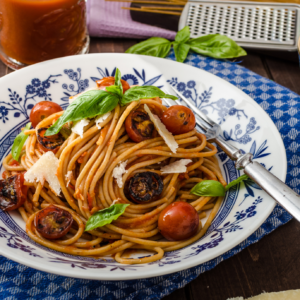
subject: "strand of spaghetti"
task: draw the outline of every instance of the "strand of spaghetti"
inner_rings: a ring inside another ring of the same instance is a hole
[[[29,146],[29,152],[31,155],[35,155],[35,147],[37,139],[37,137],[35,133],[31,135],[32,137],[31,142]]]
[[[99,237],[91,241],[85,242],[77,242],[73,244],[73,246],[81,248],[89,248],[96,245],[100,244],[102,242],[103,238]]]
[[[40,194],[43,187],[42,183],[40,182],[38,182],[34,195],[32,200],[33,204],[33,205],[37,206],[39,205],[38,201],[39,201]]]
[[[123,235],[122,234],[122,239],[128,241],[138,244],[150,246],[159,247],[167,247],[176,245],[180,243],[181,242],[175,241],[177,242],[160,242],[147,240],[134,237]]]
[[[128,259],[126,258],[122,258],[123,251],[119,252],[115,255],[115,260],[121,263],[126,264],[140,264],[153,262],[158,260],[162,258],[164,254],[164,252],[161,248],[157,247],[154,247],[153,250],[157,252],[157,254],[150,257],[145,257],[136,259],[132,258]]]
[[[112,255],[119,252],[124,251],[126,249],[130,248],[136,244],[129,242],[126,243],[113,250],[106,253],[106,255]]]
[[[4,158],[3,163],[3,168],[4,166],[5,170],[12,171],[24,171],[25,169],[22,165],[18,166],[11,166],[10,167],[9,162],[12,161],[12,154],[10,153]]]

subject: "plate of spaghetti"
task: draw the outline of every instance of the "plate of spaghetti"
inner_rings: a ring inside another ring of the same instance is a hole
[[[275,125],[255,101],[231,84],[205,71],[169,60],[126,54],[92,54],[53,60],[32,66],[1,78],[0,133],[1,160],[0,201],[0,253],[8,258],[37,269],[66,276],[103,280],[126,280],[158,276],[186,269],[208,261],[226,252],[244,240],[260,226],[274,208],[275,202],[253,182],[234,167],[234,163],[221,150],[206,140],[206,136],[197,127],[194,112],[184,105],[165,106],[164,98],[176,100],[176,96],[166,93],[170,84],[222,126],[222,136],[243,151],[253,153],[254,158],[284,181],[287,166],[284,146]]]

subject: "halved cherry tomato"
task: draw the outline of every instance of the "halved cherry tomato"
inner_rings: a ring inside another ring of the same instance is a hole
[[[154,126],[154,125],[146,111],[144,110],[144,106],[139,106],[138,108],[132,111],[131,112],[127,117],[125,123],[125,128],[127,133],[131,140],[138,143],[145,140],[154,138],[158,135],[157,131]],[[163,111],[159,111],[159,109],[155,107],[149,106],[150,110],[155,114],[159,116],[161,116]]]
[[[100,80],[96,81],[98,88],[102,90],[106,90],[106,87],[110,86],[115,84],[115,77],[111,76],[107,77],[105,77]],[[129,89],[130,87],[130,85],[125,80],[121,79],[121,81],[123,89],[123,93]]]
[[[34,224],[37,230],[44,238],[51,239],[58,239],[62,237],[68,233],[71,227],[73,222],[73,218],[71,214],[67,211],[54,205],[51,205],[38,212],[34,220]]]
[[[37,134],[38,148],[43,151],[46,152],[51,151],[55,153],[58,151],[60,145],[61,146],[63,144],[64,140],[63,136],[59,133],[51,136],[47,136],[45,137],[44,135],[48,128],[49,127],[44,127],[39,129],[38,128]]]
[[[32,108],[30,115],[30,123],[31,121],[33,127],[35,128],[39,122],[40,122],[44,119],[53,114],[63,110],[59,105],[53,102],[49,101],[42,101],[38,103]]]
[[[132,200],[137,203],[143,203],[155,200],[159,197],[163,190],[163,182],[161,177],[157,173],[153,172],[142,172],[136,174],[130,178],[127,189],[127,192],[131,199]]]
[[[186,202],[179,201],[173,203],[169,205],[160,213],[158,221],[158,227],[162,235],[167,239],[171,241],[178,241],[187,239],[195,235],[197,231],[199,224],[199,217],[197,212],[193,206]]]
[[[179,105],[175,105],[170,107],[162,114],[161,120],[169,131],[175,135],[182,134],[186,133],[190,131],[195,127],[196,123],[195,116],[191,109],[185,106]]]
[[[5,211],[9,211],[14,210],[18,208],[23,205],[26,199],[27,193],[27,186],[24,185],[24,174],[20,173],[9,177],[3,180],[0,180],[0,208]]]

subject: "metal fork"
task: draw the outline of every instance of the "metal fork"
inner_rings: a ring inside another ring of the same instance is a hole
[[[205,133],[208,141],[216,143],[233,161],[236,161],[235,166],[237,170],[243,169],[245,173],[275,200],[289,212],[294,217],[300,222],[300,195],[295,192],[279,179],[262,166],[259,162],[252,161],[253,154],[249,153],[244,154],[237,148],[223,139],[220,135],[221,131],[221,127],[207,116],[192,103],[180,93],[170,86],[177,96],[183,100],[194,112],[196,115],[196,122]],[[170,106],[174,105],[174,101],[169,99],[164,99]],[[176,100],[176,104],[181,104],[180,101]],[[169,94],[175,94],[168,91]]]

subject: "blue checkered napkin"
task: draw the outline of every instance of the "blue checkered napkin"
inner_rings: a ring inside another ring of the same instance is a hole
[[[242,243],[219,257],[196,267],[180,272],[169,275],[148,279],[118,282],[82,280],[53,275],[29,268],[2,257],[0,259],[0,285],[1,299],[59,299],[63,300],[72,299],[138,299],[159,299],[177,289],[181,288],[194,279],[200,274],[215,267],[219,263],[239,252],[251,244],[256,242],[266,235],[292,218],[282,207],[276,206],[273,212],[260,228]],[[300,97],[289,90],[234,63],[218,61],[213,59],[190,54],[186,60],[187,64],[203,69],[224,79],[241,89],[258,103],[270,116],[280,132],[286,148],[288,164],[287,184],[299,193],[300,189],[300,181],[297,177],[300,171],[300,157],[298,149],[297,137],[300,131]],[[168,58],[175,61],[173,52]]]

